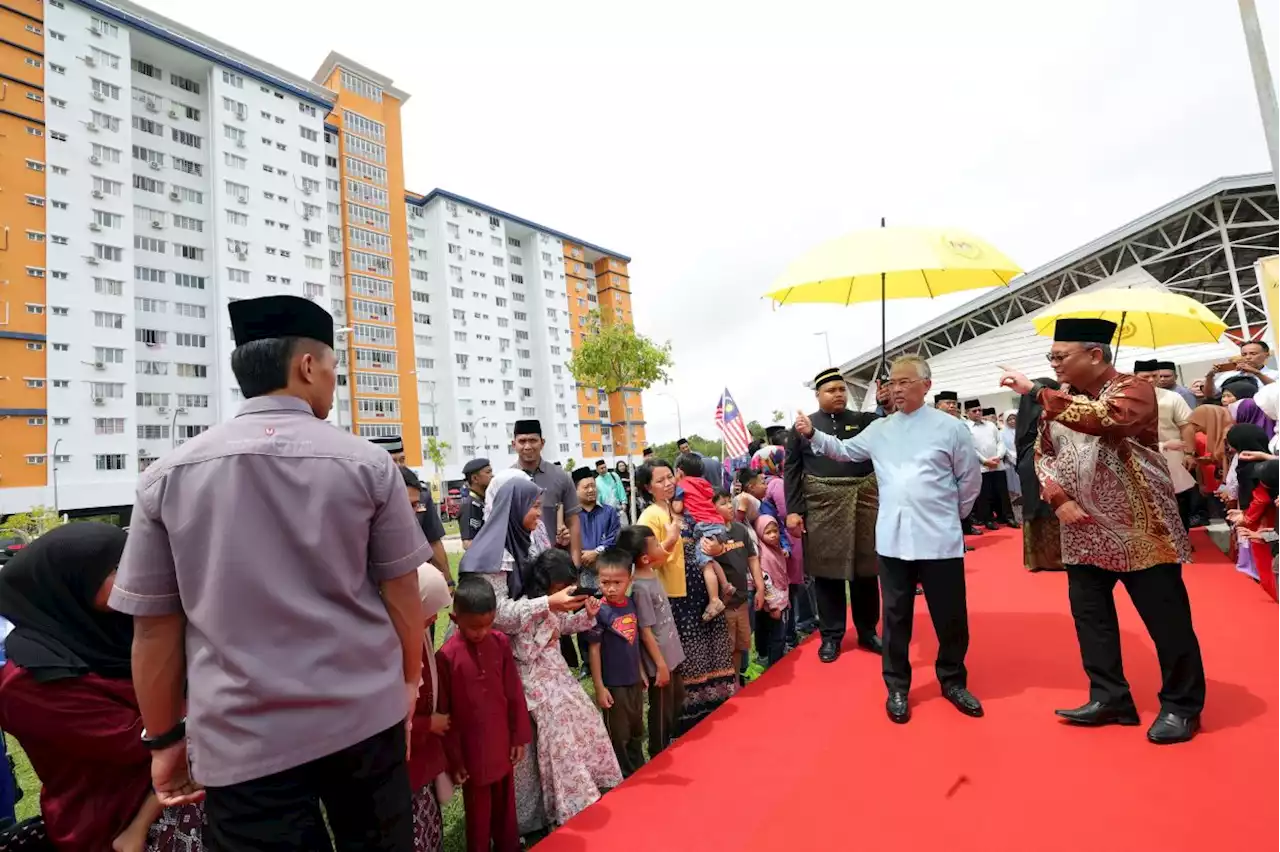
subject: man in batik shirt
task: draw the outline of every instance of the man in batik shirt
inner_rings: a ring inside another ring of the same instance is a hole
[[[1205,695],[1205,675],[1180,564],[1191,559],[1187,534],[1180,521],[1168,464],[1158,449],[1156,400],[1153,385],[1113,368],[1110,344],[1116,324],[1096,319],[1059,319],[1049,359],[1063,388],[1056,391],[1034,383],[1021,373],[1006,370],[1000,383],[1018,393],[1034,395],[1043,409],[1036,449],[1036,469],[1043,499],[1051,505],[1061,522],[1062,560],[1068,572],[1069,596],[1083,663],[1091,683],[1090,701],[1078,708],[1056,711],[1063,718],[1080,725],[1137,725],[1140,721],[1123,672],[1119,627],[1112,593],[1117,579],[1123,584],[1155,644],[1162,671],[1161,712],[1146,734],[1151,743],[1164,744],[1188,741],[1197,732]]]

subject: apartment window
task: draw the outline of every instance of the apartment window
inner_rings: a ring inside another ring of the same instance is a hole
[[[25,196],[28,204],[32,206],[41,207],[45,207],[45,200],[42,196],[31,195],[29,194]]]
[[[162,73],[160,69],[149,63],[134,58],[131,62],[131,66],[134,71],[148,77],[159,80],[162,80]]]
[[[227,181],[225,184],[227,195],[234,198],[242,203],[248,202],[249,186]]]
[[[135,364],[135,373],[139,375],[169,375],[169,366],[168,362],[164,362],[144,360],[138,360]]]
[[[194,246],[174,243],[175,255],[181,258],[191,260],[203,260],[204,256],[204,249]]]
[[[133,175],[133,187],[136,189],[157,194],[163,194],[165,190],[165,182],[139,174]]]
[[[91,116],[94,125],[102,129],[112,132],[118,132],[120,129],[120,118],[97,111],[92,111]]]
[[[167,342],[167,332],[160,330],[141,328],[135,328],[135,338],[136,342],[143,343],[150,346],[154,346],[163,344]]]
[[[180,200],[199,204],[203,202],[203,192],[198,190],[192,189],[186,187],[174,185],[173,189],[179,196]]]
[[[136,432],[138,440],[154,440],[169,439],[170,435],[170,426],[159,424],[138,424]]]
[[[243,89],[244,83],[244,78],[240,75],[224,69],[222,72],[222,79],[224,83],[238,89]]]
[[[196,408],[205,408],[209,407],[209,399],[208,395],[187,394],[177,394],[177,404],[179,407]]]
[[[175,345],[184,347],[197,348],[207,348],[207,336],[203,335],[187,333],[175,333]]]
[[[95,78],[91,78],[91,91],[96,95],[115,100],[119,100],[121,87]]]
[[[164,313],[166,303],[162,300],[151,298],[139,297],[135,297],[135,310],[141,312],[160,313]]]
[[[181,172],[198,176],[202,176],[203,172],[203,166],[197,162],[177,157],[173,157],[173,168]]]
[[[102,295],[122,296],[123,292],[124,282],[120,280],[98,277],[94,277],[94,293]]]
[[[158,122],[139,116],[133,116],[132,121],[133,128],[142,132],[162,137],[164,133],[164,126]]]
[[[300,127],[300,134],[303,139],[310,141],[318,141],[319,137],[318,131],[307,127]]]
[[[249,283],[250,279],[250,274],[248,270],[233,268],[227,268],[228,280],[234,283]]]
[[[180,377],[195,378],[206,378],[208,369],[207,365],[199,364],[186,364],[180,363],[176,365],[177,369],[177,374]]]
[[[201,110],[197,108],[183,104],[179,104],[175,102],[174,107],[181,107],[186,118],[195,121],[199,121],[201,117]]]
[[[157,269],[140,266],[134,266],[134,278],[138,281],[153,283],[165,283],[167,274],[165,271]]]
[[[182,229],[199,232],[203,232],[203,221],[199,219],[175,214],[173,217],[173,223],[175,227]]]
[[[97,454],[95,457],[95,468],[99,471],[122,471],[126,469],[126,454]]]
[[[136,395],[136,405],[139,407],[167,407],[169,404],[169,393],[143,392],[138,392]]]
[[[201,90],[200,84],[193,80],[171,73],[170,78],[170,83],[179,88],[194,94],[200,94]]]
[[[319,167],[319,156],[304,151],[300,153],[301,162],[305,165],[316,167]]]
[[[197,149],[202,148],[202,137],[196,134],[191,133],[173,128],[171,128],[171,138],[179,144]]]
[[[166,246],[166,241],[140,235],[135,235],[134,240],[134,248],[139,250],[165,254]]]
[[[237,211],[227,210],[226,212],[228,224],[246,226],[247,226],[249,221],[248,215]]]
[[[382,103],[382,89],[377,85],[349,71],[341,70],[340,81],[342,88],[376,103]]]
[[[123,249],[120,247],[94,243],[94,256],[101,260],[117,262],[123,260]]]
[[[176,286],[192,289],[205,290],[207,277],[182,273],[174,273],[174,282]]]

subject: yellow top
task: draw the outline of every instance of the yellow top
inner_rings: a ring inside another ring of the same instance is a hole
[[[669,553],[664,563],[655,566],[655,570],[658,575],[669,598],[683,598],[686,594],[685,561],[683,539],[678,537],[674,549]],[[638,519],[639,524],[649,527],[660,542],[665,541],[670,532],[673,519],[667,510],[657,504],[651,504],[641,514]]]

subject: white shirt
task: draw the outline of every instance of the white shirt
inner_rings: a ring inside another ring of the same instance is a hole
[[[927,405],[910,413],[898,412],[873,422],[860,433],[843,441],[816,431],[809,441],[813,452],[839,461],[873,461],[879,489],[879,505],[876,529],[876,551],[882,556],[911,560],[964,558],[964,544],[960,520],[970,513],[981,489],[981,469],[969,431],[958,419]]]
[[[994,423],[985,420],[978,422],[967,420],[967,425],[972,436],[973,444],[980,463],[993,458],[1004,460],[1009,456],[1009,452],[1000,433],[1000,428]]]
[[[1220,394],[1224,384],[1234,378],[1240,377],[1251,378],[1257,383],[1259,387],[1263,386],[1256,376],[1238,370],[1236,371],[1229,371],[1215,374],[1214,379],[1214,386]],[[1273,381],[1280,380],[1280,371],[1269,367],[1265,367],[1258,371]]]
[[[1181,440],[1181,428],[1189,423],[1192,410],[1183,397],[1174,391],[1156,387],[1158,423],[1158,438],[1162,452],[1168,464],[1175,493],[1180,493],[1196,485],[1195,479],[1184,467],[1184,451],[1163,449],[1166,443]]]

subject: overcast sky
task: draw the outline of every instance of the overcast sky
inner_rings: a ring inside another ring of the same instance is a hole
[[[958,227],[985,237],[1029,270],[1220,176],[1270,169],[1236,4],[1198,0],[1080,0],[1052,5],[1021,0],[831,0],[827,2],[544,0],[385,0],[356,4],[326,0],[141,0],[155,10],[308,78],[332,48],[385,74],[412,95],[403,118],[409,189],[445,188],[632,256],[632,288],[639,331],[674,345],[674,382],[686,431],[713,437],[712,411],[726,384],[747,417],[762,420],[812,401],[802,382],[828,364],[820,331],[829,331],[833,361],[844,361],[878,344],[880,307],[778,309],[759,298],[791,259],[823,240],[880,222]],[[967,300],[889,303],[889,338]],[[652,392],[645,402],[653,442],[676,437],[675,406]],[[1278,78],[1280,0],[1258,0],[1274,77]]]

